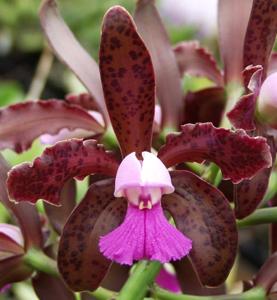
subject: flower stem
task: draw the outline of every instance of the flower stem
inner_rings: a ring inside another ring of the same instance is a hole
[[[265,300],[266,298],[266,294],[263,288],[259,287],[256,287],[240,294],[233,295],[203,296],[198,296],[179,294],[173,293],[166,290],[160,288],[156,288],[156,290],[155,294],[157,298],[157,299],[162,300]]]
[[[24,260],[25,264],[33,268],[34,270],[49,274],[49,275],[57,277],[59,276],[59,273],[57,267],[56,261],[53,260],[40,250],[35,248],[30,248],[26,254],[25,253]]]
[[[117,300],[142,300],[147,292],[149,286],[154,280],[156,276],[160,270],[162,265],[159,262],[155,261],[150,262],[146,261],[140,261],[137,265],[132,274],[123,287],[119,293]]]
[[[269,208],[264,208],[256,210],[254,213],[247,217],[242,220],[237,221],[237,224],[239,228],[241,228],[249,226],[261,224],[276,223],[277,221],[277,207],[271,207]]]

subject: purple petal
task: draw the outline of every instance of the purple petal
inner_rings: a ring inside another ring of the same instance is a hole
[[[60,15],[57,8],[57,4],[55,0],[44,0],[40,9],[40,17],[41,25],[45,35],[47,38],[50,45],[60,60],[67,65],[86,87],[93,97],[101,109],[102,113],[107,117],[107,113],[105,105],[103,92],[98,65],[82,47],[76,39]]]
[[[129,204],[125,219],[122,224],[114,230],[105,236],[102,236],[99,244],[101,252],[108,258],[121,264],[132,265],[134,261],[143,259],[156,260],[162,263],[168,262],[172,260],[177,260],[186,255],[190,252],[192,246],[191,241],[182,234],[173,226],[168,222],[163,213],[160,204],[158,204],[149,209],[141,210]]]
[[[240,82],[241,80],[241,73],[243,69],[243,48],[245,35],[253,1],[254,0],[234,0],[230,1],[226,0],[219,0],[218,7],[218,18],[219,38],[219,42],[221,55],[224,65],[224,72],[225,82],[227,83],[234,80]],[[252,63],[246,64],[248,65]]]
[[[24,246],[25,250],[32,246],[37,248],[42,247],[42,240],[41,221],[35,206],[32,206],[26,203],[20,203],[16,204],[11,202],[8,197],[6,184],[7,174],[10,168],[4,159],[0,154],[0,199],[7,209],[11,211],[12,215],[16,218],[20,226],[20,228],[24,238]]]
[[[210,123],[198,123],[196,124],[186,124],[181,127],[182,131],[177,134],[171,134],[167,136],[166,143],[159,151],[158,156],[164,163],[168,167],[172,166],[185,161],[197,162],[202,163],[205,159],[214,162],[221,168],[224,179],[231,179],[234,183],[238,183],[243,179],[251,178],[261,169],[270,167],[272,163],[270,149],[264,138],[260,137],[250,137],[242,130],[233,131],[221,128],[216,128]]]
[[[93,290],[98,287],[109,269],[111,262],[106,259],[100,252],[98,246],[99,236],[111,230],[120,224],[124,216],[126,208],[126,201],[121,198],[115,201],[113,196],[114,184],[114,180],[107,179],[91,185],[85,197],[72,213],[64,227],[60,242],[58,256],[58,263],[59,269],[65,281],[73,291],[89,290]]]
[[[193,248],[189,255],[203,285],[216,286],[225,281],[235,260],[237,247],[237,234],[235,218],[228,201],[221,192],[214,187],[192,173],[187,171],[176,171],[171,173],[173,182],[175,187],[175,193],[164,196],[162,201],[165,208],[173,217],[177,228],[191,239],[193,243]]]
[[[52,147],[47,148],[40,157],[36,158],[32,164],[28,163],[24,163],[15,167],[9,172],[9,176],[7,182],[10,197],[15,201],[28,201],[33,203],[40,199],[42,199],[53,204],[58,205],[60,201],[60,195],[62,187],[69,179],[77,176],[82,177],[95,173],[100,173],[111,176],[115,175],[118,165],[118,163],[111,153],[107,153],[102,146],[97,145],[95,140],[88,140],[84,141],[75,139],[64,141],[58,143]]]
[[[214,82],[219,86],[223,86],[223,76],[217,65],[216,61],[212,54],[206,49],[201,47],[200,46],[198,41],[192,41],[188,42],[182,42],[178,44],[174,47],[174,51],[181,75],[188,74],[195,76],[201,76],[209,78],[210,80]]]
[[[221,120],[223,112],[225,105],[225,92],[223,88],[219,87],[212,87],[208,88],[195,92],[190,92],[186,95],[185,100],[185,123],[210,122],[212,122],[216,126],[218,126]]]
[[[244,49],[243,61],[244,67],[252,64],[255,65],[262,65],[265,71],[263,75],[263,80],[266,76],[269,57],[275,41],[277,29],[276,6],[275,1],[253,1],[253,5],[247,29],[245,36]],[[241,9],[241,5],[239,5],[239,9]]]
[[[50,100],[46,101],[27,101],[23,103],[16,104],[0,110],[0,149],[10,148],[14,150],[18,153],[28,149],[32,145],[33,140],[44,133],[55,134],[59,132],[63,128],[67,128],[71,130],[78,128],[81,128],[99,133],[103,132],[103,128],[93,117],[80,107],[69,105],[62,101],[56,100]]]
[[[183,107],[181,82],[175,57],[167,34],[158,12],[155,6],[154,1],[150,0],[141,0],[137,2],[134,19],[140,33],[151,55],[152,60],[155,73],[157,94],[158,99],[163,111],[162,120],[162,126],[166,126],[172,128],[177,128],[180,123],[182,115]]]
[[[181,291],[179,282],[178,281],[176,275],[171,273],[164,268],[162,268],[156,278],[156,283],[161,287],[165,289],[175,293],[179,293]]]
[[[137,32],[131,16],[121,7],[117,6],[110,9],[104,17],[100,50],[100,68],[105,98],[112,124],[120,145],[123,154],[126,155],[133,152],[149,151],[151,146],[152,126],[154,114],[155,94],[155,88],[154,73],[150,56],[143,42]]]
[[[24,252],[24,243],[22,234],[19,228],[13,225],[7,224],[0,224],[0,257],[1,259],[12,256],[17,255],[23,254]]]

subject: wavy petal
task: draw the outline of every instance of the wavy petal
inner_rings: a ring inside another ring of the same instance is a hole
[[[214,162],[221,168],[224,179],[231,179],[234,183],[238,183],[243,179],[251,178],[260,170],[271,166],[272,162],[270,150],[265,138],[259,137],[251,137],[247,135],[245,131],[241,130],[233,131],[222,128],[216,128],[210,123],[199,123],[195,124],[186,124],[181,127],[181,132],[176,134],[168,134],[165,145],[158,151],[158,156],[164,163],[168,167],[185,161],[198,162],[200,163],[206,160]]]
[[[108,11],[104,17],[100,50],[100,68],[105,98],[112,124],[120,145],[123,155],[133,152],[149,151],[151,147],[152,130],[152,126],[154,114],[155,96],[155,88],[154,73],[150,56],[143,42],[137,32],[131,17],[126,10],[119,6],[115,6]]]
[[[181,75],[188,74],[195,76],[201,76],[206,77],[216,83],[216,85],[221,86],[223,85],[223,76],[220,70],[217,65],[216,61],[212,54],[206,49],[201,47],[198,41],[191,41],[187,42],[182,42],[178,44],[174,48],[175,55],[179,67],[179,71]]]
[[[137,2],[134,18],[139,31],[151,55],[152,60],[155,73],[157,93],[157,96],[163,112],[162,117],[162,126],[166,126],[172,128],[178,128],[182,116],[181,114],[184,104],[182,100],[183,92],[182,94],[181,82],[175,57],[171,46],[170,41],[154,3],[152,0],[141,0]]]
[[[23,103],[19,103],[0,110],[0,149],[10,148],[19,153],[28,149],[31,145],[34,139],[45,133],[54,134],[58,133],[61,129],[66,128],[71,130],[81,128],[99,133],[103,132],[103,128],[91,115],[81,108],[76,106],[70,105],[62,101],[56,100],[49,100],[47,101],[27,101]]]
[[[95,173],[99,173],[111,176],[115,175],[118,165],[118,163],[111,153],[106,152],[102,146],[96,144],[96,141],[92,140],[81,141],[83,140],[71,139],[73,140],[63,141],[58,143],[52,147],[47,148],[40,157],[36,158],[32,164],[28,163],[24,163],[13,168],[9,173],[7,184],[11,199],[15,201],[23,201],[36,202],[39,198],[59,206],[61,189],[69,179],[77,176],[82,177]]]
[[[214,187],[192,173],[187,171],[176,171],[171,173],[175,189],[175,193],[164,196],[162,201],[165,209],[168,210],[173,217],[177,228],[192,240],[193,244],[193,248],[189,255],[203,285],[216,286],[225,281],[235,260],[237,247],[237,234],[235,218],[228,201],[221,192]]]

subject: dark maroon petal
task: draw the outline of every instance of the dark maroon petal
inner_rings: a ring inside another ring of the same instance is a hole
[[[110,9],[104,17],[100,50],[100,69],[105,98],[112,124],[120,145],[123,154],[126,155],[131,152],[139,152],[151,149],[152,126],[154,114],[155,90],[154,72],[150,56],[143,42],[137,32],[131,17],[123,7],[116,6]]]
[[[238,183],[243,179],[251,178],[261,169],[271,166],[272,162],[270,150],[265,138],[259,137],[254,138],[249,136],[242,130],[233,131],[222,128],[216,128],[210,123],[198,123],[196,124],[190,124],[182,125],[180,133],[169,134],[166,139],[166,143],[159,151],[158,156],[164,163],[168,167],[187,161],[200,163],[206,160],[214,162],[221,168],[224,179],[231,179],[234,183]]]
[[[237,219],[242,219],[254,212],[262,200],[267,190],[268,185],[271,172],[271,168],[267,168],[259,171],[252,179],[248,180],[244,180],[240,183],[238,185],[234,185],[234,193],[235,213]],[[272,137],[267,137],[267,141],[271,148],[272,161],[275,161],[276,151]]]
[[[58,263],[59,269],[66,283],[75,291],[88,290],[93,290],[97,288],[104,277],[110,266],[111,262],[100,253],[98,245],[100,235],[102,235],[116,227],[123,219],[126,208],[126,201],[122,199],[115,200],[113,196],[114,188],[114,180],[108,179],[92,184],[85,197],[72,213],[64,228],[60,243],[58,257]],[[121,211],[122,200],[125,205],[125,210]]]
[[[244,70],[243,74],[244,84],[249,77],[249,81],[246,86],[250,93],[241,97],[230,112],[227,113],[227,116],[232,124],[235,128],[239,128],[250,131],[256,129],[255,121],[255,117],[256,103],[262,81],[263,69],[261,66],[250,66]]]
[[[277,252],[277,222],[270,224],[269,233],[269,245],[270,253],[272,254],[276,252]],[[276,207],[277,205],[277,195],[275,195],[275,197],[270,201],[272,206]]]
[[[190,92],[186,95],[185,100],[185,123],[210,122],[212,122],[216,126],[218,126],[221,120],[223,112],[225,105],[225,92],[223,88],[219,87],[212,87],[208,88],[195,92]]]
[[[6,230],[1,228],[0,237],[0,260],[1,260],[8,257],[17,255],[24,254],[24,249],[10,234],[10,228],[9,231],[5,232],[5,231]],[[2,224],[1,223],[2,226],[1,227],[4,225]]]
[[[245,36],[244,48],[243,61],[244,67],[252,64],[255,65],[262,65],[265,71],[263,75],[263,80],[266,76],[269,57],[275,41],[277,29],[276,4],[276,0],[264,0],[262,1],[253,1],[253,5],[247,29]]]
[[[22,255],[16,255],[18,256],[11,257],[0,261],[0,289],[5,286],[5,285],[10,283],[22,281],[26,279],[31,275],[33,271],[28,267],[24,264]]]
[[[176,270],[176,274],[179,282],[181,286],[183,292],[187,294],[198,295],[214,295],[225,294],[225,288],[224,284],[220,285],[220,286],[215,288],[207,287],[203,286],[198,277],[197,273],[194,268],[189,258],[188,257],[184,257],[183,259],[178,261],[172,262]]]
[[[189,42],[182,42],[176,45],[174,49],[175,54],[181,75],[188,74],[195,76],[207,77],[221,87],[223,84],[223,76],[217,65],[215,59],[211,53],[206,49],[201,47],[198,41],[191,41]]]
[[[192,173],[187,171],[173,171],[171,177],[176,191],[172,194],[164,196],[163,201],[164,208],[170,212],[174,219],[177,228],[192,240],[192,249],[189,255],[203,285],[216,286],[224,282],[230,271],[236,257],[237,243],[237,234],[235,218],[228,201],[222,193],[214,187]]]
[[[44,273],[39,273],[32,279],[32,283],[37,296],[41,300],[49,300],[49,298],[53,299],[62,300],[74,300],[76,299],[74,293],[68,289],[60,278],[53,277],[48,275]]]
[[[224,72],[225,82],[236,81],[241,81],[241,73],[243,69],[243,48],[245,35],[250,14],[253,0],[234,0],[230,1],[226,0],[220,0],[218,5],[218,16],[219,40],[221,56],[224,64]],[[248,65],[252,63],[246,64]]]
[[[103,92],[98,65],[83,48],[79,43],[60,15],[57,8],[57,4],[55,0],[44,0],[40,9],[40,19],[43,31],[50,45],[56,54],[63,63],[68,66],[86,87],[98,104],[105,116],[107,116]]]
[[[130,271],[131,267],[126,265],[121,265],[117,263],[113,262],[110,268],[108,273],[105,277],[101,283],[101,286],[107,289],[114,291],[119,292],[127,280],[130,274]]]
[[[71,94],[66,95],[65,100],[68,103],[74,105],[80,106],[86,110],[92,110],[97,111],[99,110],[99,106],[98,106],[96,101],[94,97],[88,93],[74,94],[73,93]]]
[[[74,208],[76,203],[75,201],[76,197],[76,184],[74,179],[70,179],[72,180],[67,181],[64,186],[61,192],[60,198],[60,202],[61,206],[59,207],[54,206],[48,203],[44,203],[44,206],[46,214],[51,224],[55,230],[58,234],[61,234],[63,228],[69,215],[70,215]]]
[[[118,163],[111,153],[106,152],[102,145],[97,145],[95,140],[88,140],[84,141],[76,139],[59,142],[53,146],[46,149],[40,157],[36,158],[32,164],[28,163],[24,163],[15,167],[9,172],[9,176],[7,182],[10,198],[15,201],[28,201],[33,203],[41,199],[56,205],[60,205],[60,195],[62,187],[69,179],[77,176],[84,177],[93,173],[99,173],[111,176],[116,174]]]
[[[71,130],[79,128],[90,130],[98,133],[103,132],[103,128],[93,117],[80,107],[69,105],[62,101],[56,100],[51,100],[47,101],[28,101],[23,103],[19,103],[0,110],[0,149],[10,148],[14,150],[18,153],[28,149],[31,145],[34,139],[45,133],[54,134],[58,133],[61,129],[66,128]]]
[[[266,261],[259,271],[254,279],[254,285],[259,286],[264,288],[266,292],[269,292],[272,287],[277,281],[277,271],[276,273],[277,267],[277,252],[276,252],[270,256]]]
[[[180,122],[183,109],[181,82],[175,57],[167,34],[153,0],[141,0],[137,2],[134,19],[140,33],[151,55],[152,60],[155,73],[156,82],[157,96],[162,108],[162,126],[173,128],[178,128]]]
[[[38,214],[35,206],[30,205],[27,203],[19,203],[17,204],[10,202],[7,193],[6,184],[7,174],[10,168],[4,159],[0,154],[0,199],[7,209],[11,211],[12,214],[17,220],[21,229],[24,239],[24,247],[26,251],[30,246],[38,247],[42,247],[42,238],[41,225],[40,218]]]

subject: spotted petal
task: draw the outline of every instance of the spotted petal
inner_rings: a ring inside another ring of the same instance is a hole
[[[91,185],[86,195],[70,216],[64,228],[60,243],[58,257],[58,263],[59,269],[65,281],[71,289],[76,291],[85,290],[93,290],[97,288],[104,277],[111,264],[99,251],[98,244],[99,240],[99,236],[111,230],[121,222],[126,210],[122,211],[121,204],[121,197],[117,203],[113,197],[114,181],[109,179],[95,183]],[[106,207],[109,208],[102,213]],[[127,201],[124,200],[125,206]],[[116,203],[120,204],[118,207]]]
[[[255,65],[262,65],[264,69],[263,80],[266,76],[269,57],[275,41],[277,30],[276,5],[276,1],[253,1],[253,5],[245,37],[243,59],[244,68],[245,67],[252,64]]]
[[[157,96],[162,108],[162,125],[167,127],[176,128],[180,123],[181,117],[181,113],[183,109],[181,82],[175,57],[167,34],[153,0],[141,0],[137,2],[134,18],[139,31],[151,55],[155,73],[157,93]]]
[[[113,127],[124,155],[133,152],[149,151],[151,146],[152,128],[154,113],[155,91],[154,73],[150,56],[143,42],[137,32],[131,17],[123,7],[116,6],[110,9],[104,17],[100,50],[100,65],[101,77],[107,106]]]
[[[169,211],[173,217],[176,224],[177,228],[192,240],[193,246],[189,255],[203,285],[216,286],[222,283],[228,275],[236,257],[237,239],[237,234],[235,218],[228,201],[221,192],[189,171],[175,171],[171,173],[173,183],[175,187],[175,191],[173,194],[165,195],[162,200],[164,208]]]
[[[264,138],[260,137],[250,137],[243,130],[233,131],[221,128],[216,128],[210,123],[199,123],[195,124],[187,124],[182,126],[180,133],[168,135],[165,144],[159,151],[158,156],[164,163],[168,167],[185,161],[200,162],[207,160],[214,162],[221,168],[224,179],[231,179],[234,183],[238,183],[243,179],[251,178],[261,169],[271,166],[272,162],[269,146]]]
[[[32,144],[33,140],[44,133],[54,134],[58,133],[61,129],[66,128],[71,130],[80,128],[100,133],[105,129],[88,113],[80,107],[74,106],[58,100],[49,100],[47,101],[27,101],[23,103],[19,103],[0,110],[0,149],[10,148],[19,153],[29,148]]]
[[[58,143],[52,147],[47,148],[40,157],[36,158],[32,164],[28,163],[24,163],[15,167],[9,172],[9,176],[7,182],[10,198],[18,202],[23,201],[35,202],[39,199],[43,199],[53,204],[59,205],[61,190],[63,186],[69,179],[77,176],[82,177],[95,173],[100,173],[111,176],[115,175],[118,165],[116,160],[111,153],[107,153],[104,148],[96,144],[95,140],[88,140],[84,141],[76,139],[64,141]]]
[[[27,203],[20,203],[16,204],[11,202],[8,197],[6,188],[6,184],[7,174],[10,168],[4,159],[0,154],[0,199],[7,209],[11,211],[12,215],[16,218],[19,224],[22,234],[24,238],[24,248],[25,250],[32,246],[37,247],[42,247],[42,235],[40,218],[38,214],[35,206],[32,206]]]

